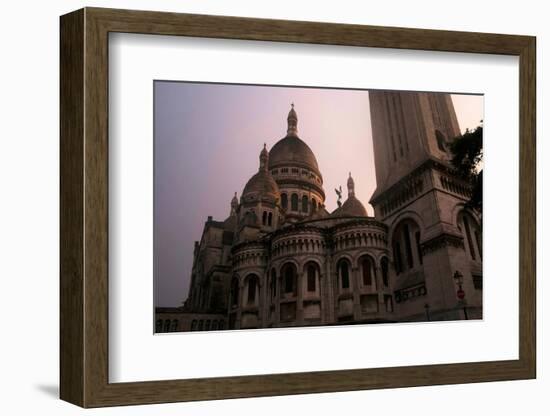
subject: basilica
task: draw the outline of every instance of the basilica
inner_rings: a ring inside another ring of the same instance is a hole
[[[200,241],[195,242],[189,292],[183,306],[176,308],[156,307],[156,332],[189,331],[380,323],[441,320],[482,319],[482,242],[480,213],[466,208],[472,186],[456,175],[450,161],[449,145],[460,133],[450,94],[385,91],[369,91],[369,95],[377,187],[370,199],[375,215],[371,217],[355,192],[355,181],[351,173],[347,179],[347,194],[332,213],[326,209],[322,170],[307,140],[298,134],[298,116],[293,104],[288,115],[286,135],[269,150],[265,144],[259,153],[258,170],[228,204],[229,217],[219,220],[208,216]]]

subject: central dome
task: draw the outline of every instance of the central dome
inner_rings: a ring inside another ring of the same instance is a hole
[[[308,145],[298,137],[297,120],[298,122],[297,114],[293,104],[287,118],[288,125],[287,136],[277,142],[272,148],[269,153],[269,169],[284,166],[294,166],[308,168],[320,176],[318,165],[314,154]]]
[[[310,148],[306,143],[296,136],[287,136],[276,143],[269,152],[269,169],[285,165],[294,165],[308,168],[320,175],[318,165],[315,156]]]

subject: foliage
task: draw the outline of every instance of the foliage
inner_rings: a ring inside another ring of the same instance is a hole
[[[453,155],[452,162],[458,173],[462,178],[472,183],[472,196],[467,205],[481,212],[482,206],[482,169],[479,168],[483,157],[483,126],[481,125],[472,131],[468,130],[462,135],[457,137],[451,144],[450,149]]]

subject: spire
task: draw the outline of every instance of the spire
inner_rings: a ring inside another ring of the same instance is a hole
[[[232,216],[236,215],[237,210],[238,206],[237,192],[235,192],[233,197],[231,201],[231,210],[230,215]]]
[[[348,198],[354,196],[355,196],[355,189],[354,181],[351,175],[351,172],[349,172],[349,177],[347,182],[348,192]]]
[[[296,111],[294,109],[294,103],[291,104],[291,109],[288,115],[287,119],[288,125],[287,132],[287,136],[297,136],[297,122],[298,120]]]
[[[260,161],[260,166],[259,170],[262,171],[266,171],[268,170],[268,166],[269,154],[266,147],[266,143],[264,143],[264,146],[261,152],[259,157]]]

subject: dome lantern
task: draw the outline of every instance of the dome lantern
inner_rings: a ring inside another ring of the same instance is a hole
[[[355,195],[355,189],[354,181],[351,175],[351,172],[349,172],[349,177],[347,183],[348,193],[348,197],[356,196]]]
[[[233,197],[231,201],[231,208],[230,215],[236,215],[238,207],[238,205],[237,192],[235,192]]]
[[[266,148],[266,143],[264,143],[264,147],[260,153],[259,160],[260,158],[260,165],[259,170],[262,171],[267,171],[268,169],[269,153]]]
[[[298,120],[296,111],[294,109],[294,103],[291,104],[291,109],[289,112],[287,119],[288,125],[287,132],[287,136],[293,136],[297,137],[298,130],[297,129],[297,124]]]

